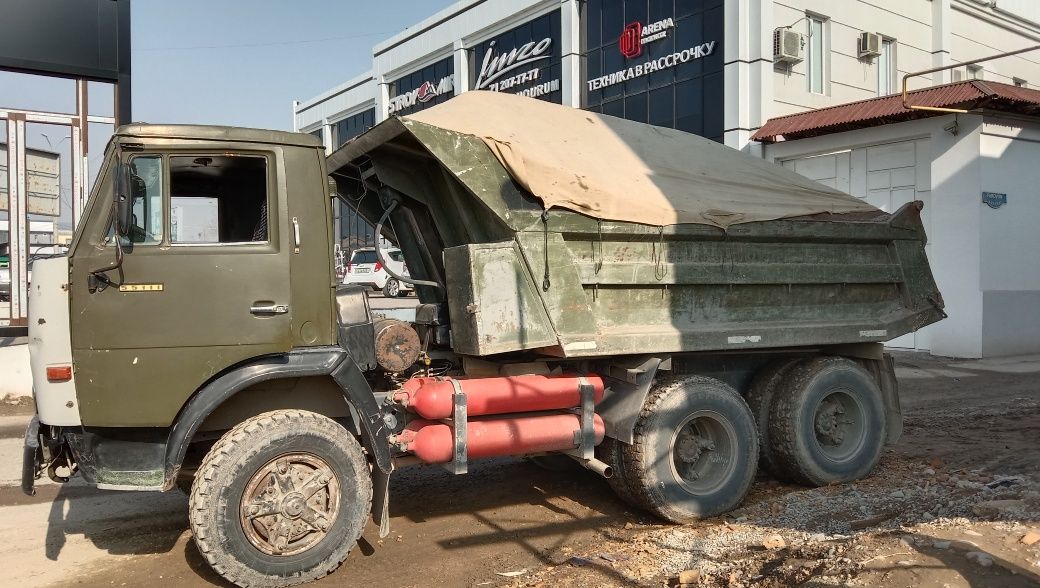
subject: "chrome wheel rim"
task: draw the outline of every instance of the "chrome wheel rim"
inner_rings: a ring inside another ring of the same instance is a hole
[[[396,296],[399,294],[400,286],[396,280],[391,280],[387,285],[387,289],[390,296]]]
[[[240,520],[245,536],[254,547],[265,554],[275,556],[288,556],[301,553],[313,547],[327,535],[338,515],[341,501],[341,490],[334,472],[329,464],[319,457],[304,453],[294,453],[280,456],[268,462],[250,478],[243,493],[240,514]]]
[[[674,477],[685,490],[693,494],[706,494],[716,490],[727,482],[732,475],[736,464],[737,438],[732,425],[718,413],[702,410],[690,414],[675,431],[673,437],[670,463]]]
[[[863,407],[857,399],[843,388],[831,391],[821,399],[815,410],[813,419],[814,437],[819,448],[829,459],[840,462],[847,460],[859,451],[864,442],[866,431]]]

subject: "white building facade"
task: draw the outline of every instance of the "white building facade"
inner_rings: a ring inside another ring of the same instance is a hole
[[[373,47],[371,70],[317,96],[293,105],[294,129],[320,135],[330,151],[392,114],[407,114],[473,89],[513,92],[597,112],[693,132],[790,167],[889,210],[908,200],[924,200],[930,238],[929,255],[952,318],[892,344],[969,358],[1040,350],[1040,254],[1040,243],[1020,224],[1040,210],[1040,196],[1018,192],[1040,184],[1034,139],[1039,132],[1035,117],[997,113],[938,116],[790,140],[755,141],[751,137],[771,119],[897,93],[906,73],[963,62],[1040,44],[1040,1],[1029,0],[463,0]],[[1040,50],[909,79],[910,90],[971,79],[1027,88],[1040,88]],[[346,248],[372,242],[371,227],[346,210],[337,224]],[[1007,207],[990,209],[980,201],[980,192],[1007,194]],[[1035,324],[1030,333],[1011,334],[1032,304]],[[797,33],[795,46],[776,47],[785,32]],[[956,136],[942,129],[956,119],[960,129]]]

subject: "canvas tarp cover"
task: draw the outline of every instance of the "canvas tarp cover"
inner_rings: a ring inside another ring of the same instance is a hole
[[[876,210],[873,206],[779,166],[690,133],[640,123],[504,93],[471,91],[406,118],[482,139],[518,184],[542,201],[545,208],[560,207],[605,220],[627,221],[659,226],[686,223],[720,226],[821,213],[841,213]]]

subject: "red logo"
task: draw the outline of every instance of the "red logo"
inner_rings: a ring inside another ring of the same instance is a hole
[[[425,81],[418,89],[416,99],[420,102],[425,103],[437,96],[438,93],[434,85],[429,81]]]
[[[632,22],[625,27],[619,39],[619,48],[622,55],[626,58],[633,58],[642,54],[642,24],[638,22]]]

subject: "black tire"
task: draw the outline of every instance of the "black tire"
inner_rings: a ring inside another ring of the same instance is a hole
[[[312,581],[331,573],[342,563],[361,535],[370,511],[372,495],[370,471],[359,443],[346,429],[327,417],[301,410],[279,410],[254,416],[228,432],[213,446],[197,472],[189,503],[190,523],[198,550],[217,573],[236,585],[246,587],[281,587]],[[272,524],[305,542],[286,545],[268,524]],[[257,515],[251,509],[274,504],[274,515]],[[308,486],[319,489],[309,498],[302,497]],[[311,500],[330,506],[324,514]],[[244,506],[247,492],[264,500],[251,500]],[[262,542],[264,530],[275,541]],[[307,526],[308,517],[318,524]]]
[[[769,419],[770,439],[779,474],[787,481],[814,486],[856,480],[868,475],[878,462],[886,435],[885,409],[880,390],[872,376],[856,362],[840,357],[820,357],[803,361],[790,368],[777,390]]]
[[[631,484],[631,477],[625,468],[625,461],[622,456],[622,449],[625,443],[613,438],[605,437],[603,441],[596,449],[597,458],[611,466],[613,475],[607,479],[608,485],[619,498],[630,506],[641,509],[643,506]]]
[[[759,465],[774,476],[778,475],[778,469],[773,453],[768,428],[769,416],[776,391],[789,369],[801,360],[786,358],[771,361],[757,371],[745,395],[745,399],[754,417],[759,437]]]
[[[395,278],[388,278],[383,286],[382,290],[384,297],[393,298],[400,296],[402,291],[400,284]]]
[[[628,487],[639,506],[662,518],[674,522],[685,522],[716,516],[737,507],[745,497],[755,477],[758,458],[758,438],[753,415],[742,397],[728,385],[714,378],[691,376],[663,383],[651,390],[636,423],[632,445],[620,444],[621,458],[624,462],[624,475],[629,481]]]

